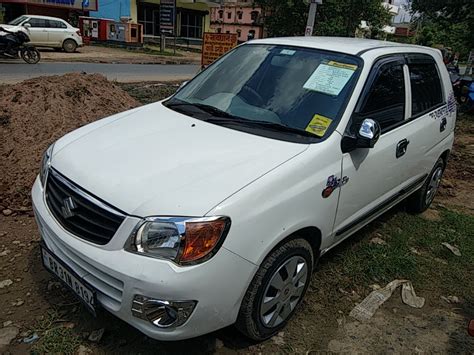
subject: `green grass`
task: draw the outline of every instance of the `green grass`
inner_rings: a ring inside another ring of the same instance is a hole
[[[58,313],[52,311],[45,316],[44,320],[40,321],[35,325],[34,330],[40,337],[38,341],[33,346],[31,352],[33,354],[48,354],[52,353],[57,354],[74,354],[81,342],[80,337],[71,329],[60,326],[64,320],[60,319]]]
[[[435,290],[446,295],[455,295],[459,297],[472,298],[474,285],[474,217],[447,210],[441,209],[441,221],[429,221],[420,217],[401,212],[389,214],[387,223],[376,223],[359,233],[354,240],[343,244],[338,250],[334,259],[329,262],[332,275],[339,275],[354,285],[366,287],[374,283],[378,283],[383,286],[394,279],[408,279],[412,281],[416,288]],[[458,247],[462,253],[461,257],[456,256],[440,243],[447,242]],[[370,243],[376,231],[388,244],[382,245]],[[421,254],[413,253],[413,248]]]

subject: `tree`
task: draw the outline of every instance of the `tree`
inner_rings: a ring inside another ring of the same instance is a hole
[[[472,35],[474,26],[474,9],[471,1],[466,0],[452,1],[411,0],[409,4],[413,19],[413,25],[417,32],[415,42],[418,44],[430,46],[437,45],[442,45],[446,47],[450,47],[455,51],[460,52],[462,57],[467,55],[468,51],[474,48],[474,36]]]
[[[318,5],[315,26],[315,35],[338,36],[354,36],[354,33],[361,20],[366,20],[375,30],[372,35],[377,35],[377,29],[382,27],[390,23],[390,15],[386,9],[381,5],[381,0],[323,0],[323,5]],[[303,35],[305,30],[308,15],[309,5],[303,0],[255,0],[256,4],[262,7],[264,15],[264,25],[269,36],[284,36]]]

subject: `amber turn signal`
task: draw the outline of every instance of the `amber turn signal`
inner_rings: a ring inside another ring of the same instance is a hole
[[[230,226],[230,220],[227,218],[221,218],[211,221],[186,222],[186,232],[184,246],[180,259],[180,263],[188,263],[197,261],[213,254],[211,254],[222,241]]]

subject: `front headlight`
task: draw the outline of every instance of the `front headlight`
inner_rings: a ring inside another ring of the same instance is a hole
[[[46,181],[48,173],[48,171],[51,161],[52,153],[54,145],[54,142],[53,144],[49,146],[45,152],[44,151],[43,155],[40,168],[40,180],[43,187],[45,186]]]
[[[230,227],[230,219],[226,217],[217,216],[219,217],[206,217],[202,218],[186,217],[158,217],[148,218],[143,221],[132,234],[128,244],[126,250],[148,256],[171,260],[181,265],[186,265],[193,264],[205,261],[215,254],[226,236]]]

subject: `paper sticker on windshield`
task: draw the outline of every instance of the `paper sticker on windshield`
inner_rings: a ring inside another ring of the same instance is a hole
[[[318,114],[315,114],[312,119],[307,126],[305,130],[308,132],[312,133],[321,137],[324,136],[324,135],[332,122],[332,119],[326,117]]]
[[[334,61],[330,61],[326,64],[334,66],[341,68],[349,69],[353,71],[355,71],[357,69],[357,65],[352,64],[342,63]]]
[[[295,54],[297,52],[294,50],[284,49],[280,51],[280,54],[285,55],[289,55],[291,56]]]
[[[341,92],[352,76],[357,68],[357,66],[348,64],[331,61],[330,62],[319,65],[303,86],[305,89],[324,93],[330,95],[337,96]]]

